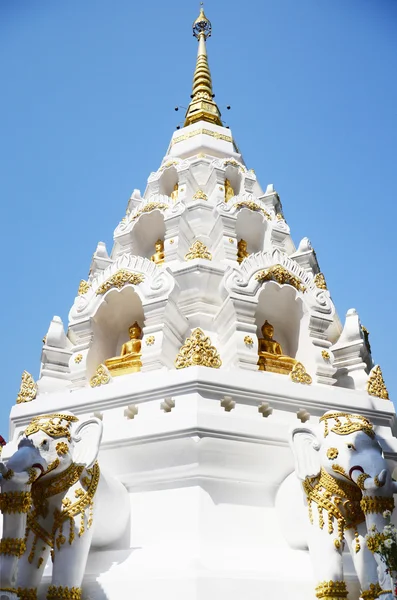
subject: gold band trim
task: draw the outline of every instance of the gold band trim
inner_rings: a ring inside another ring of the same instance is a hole
[[[29,512],[31,505],[32,501],[31,492],[20,492],[14,491],[12,492],[4,492],[0,494],[0,512],[9,514],[10,513],[25,513]]]
[[[18,588],[17,592],[19,600],[37,600],[37,590],[34,588]]]
[[[365,514],[372,513],[382,513],[388,509],[391,513],[394,509],[395,505],[393,497],[368,496],[361,499],[360,505],[362,510]]]
[[[3,538],[0,542],[0,554],[6,555],[10,555],[15,556],[19,558],[23,555],[26,549],[26,544],[24,539],[20,538]]]
[[[200,128],[174,138],[171,142],[171,147],[175,144],[195,136],[204,134],[214,138],[228,142],[233,143],[233,138],[205,128]]]
[[[316,597],[327,600],[341,600],[348,597],[348,592],[344,581],[322,581],[315,589],[316,593]]]
[[[81,588],[73,587],[72,588],[61,586],[56,586],[50,585],[47,594],[47,600],[81,600],[82,596],[82,592]]]

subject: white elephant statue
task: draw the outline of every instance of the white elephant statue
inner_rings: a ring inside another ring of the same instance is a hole
[[[374,554],[368,549],[365,536],[374,525],[380,532],[389,521],[382,514],[386,511],[393,512],[394,506],[393,494],[397,492],[397,483],[392,480],[382,450],[370,421],[361,415],[333,412],[327,412],[321,419],[318,426],[300,426],[292,429],[290,441],[295,460],[295,472],[303,487],[303,495],[311,524],[307,528],[307,542],[314,569],[316,584],[316,598],[337,599],[347,598],[348,594],[344,579],[342,553],[346,543],[350,552],[360,585],[362,600],[372,600],[376,598],[390,600],[394,597],[392,591],[393,583],[378,555]],[[297,479],[293,473],[284,483],[291,497],[291,477]]]
[[[1,557],[10,556],[9,564],[1,564],[0,598],[31,600],[37,599],[37,592],[49,554],[53,562],[52,581],[47,594],[47,600],[64,599],[81,600],[81,586],[91,546],[110,545],[123,536],[129,523],[130,507],[128,492],[122,484],[112,477],[105,477],[100,471],[97,460],[102,434],[102,422],[96,418],[81,421],[71,413],[66,412],[61,414],[48,414],[33,418],[24,433],[17,450],[4,466],[0,464],[0,468],[3,478],[1,482],[0,507],[3,513],[3,537],[1,541]],[[6,496],[11,489],[15,494]]]

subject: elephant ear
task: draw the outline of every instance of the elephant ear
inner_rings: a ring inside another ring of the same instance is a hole
[[[103,426],[102,421],[94,417],[93,417],[80,423],[76,428],[72,437],[74,443],[73,460],[75,464],[88,468],[92,467],[96,460],[99,452],[100,444],[102,438]]]
[[[315,430],[308,426],[306,427],[297,427],[292,430],[290,438],[290,443],[295,459],[295,470],[299,479],[303,480],[307,477],[312,477],[317,476],[320,472],[321,466],[320,462],[319,451],[321,444]]]

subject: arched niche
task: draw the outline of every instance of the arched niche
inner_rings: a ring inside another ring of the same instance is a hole
[[[234,191],[234,195],[236,196],[240,193],[242,185],[241,186],[242,180],[242,176],[238,168],[234,166],[227,165],[225,171],[225,180],[228,179]]]
[[[129,338],[129,327],[133,322],[137,321],[142,329],[144,325],[144,313],[141,301],[138,295],[130,285],[119,291],[115,289],[111,290],[107,293],[92,320],[93,340],[87,358],[87,372],[88,380],[95,372],[97,367],[107,359],[116,356],[120,355],[121,347]]]
[[[268,226],[268,222],[264,216],[259,212],[250,210],[245,207],[238,212],[236,220],[236,234],[237,240],[244,239],[247,243],[247,248],[249,255],[263,250],[265,233]]]
[[[174,166],[171,166],[164,170],[160,177],[159,184],[159,193],[166,195],[170,197],[174,189],[174,185],[178,183],[178,174]]]
[[[136,223],[132,231],[133,240],[132,245],[132,254],[150,259],[155,252],[155,242],[159,239],[164,240],[165,234],[165,228],[164,215],[159,210],[155,210],[146,214],[142,214]]]
[[[296,295],[296,291],[292,286],[286,285],[281,286],[275,282],[269,281],[263,287],[259,295],[255,316],[258,338],[262,337],[261,328],[266,320],[274,326],[274,338],[281,346],[283,354],[295,358],[301,345],[302,323],[306,318],[306,313],[301,299]]]

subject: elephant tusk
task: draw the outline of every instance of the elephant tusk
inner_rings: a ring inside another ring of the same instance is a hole
[[[38,463],[36,463],[32,465],[32,468],[36,468],[40,470],[40,476],[44,474],[45,472],[45,471],[42,465]]]
[[[362,473],[364,473],[364,471],[362,467],[357,465],[355,466],[353,466],[349,471],[349,476],[352,480],[352,475],[355,470],[357,470]]]

